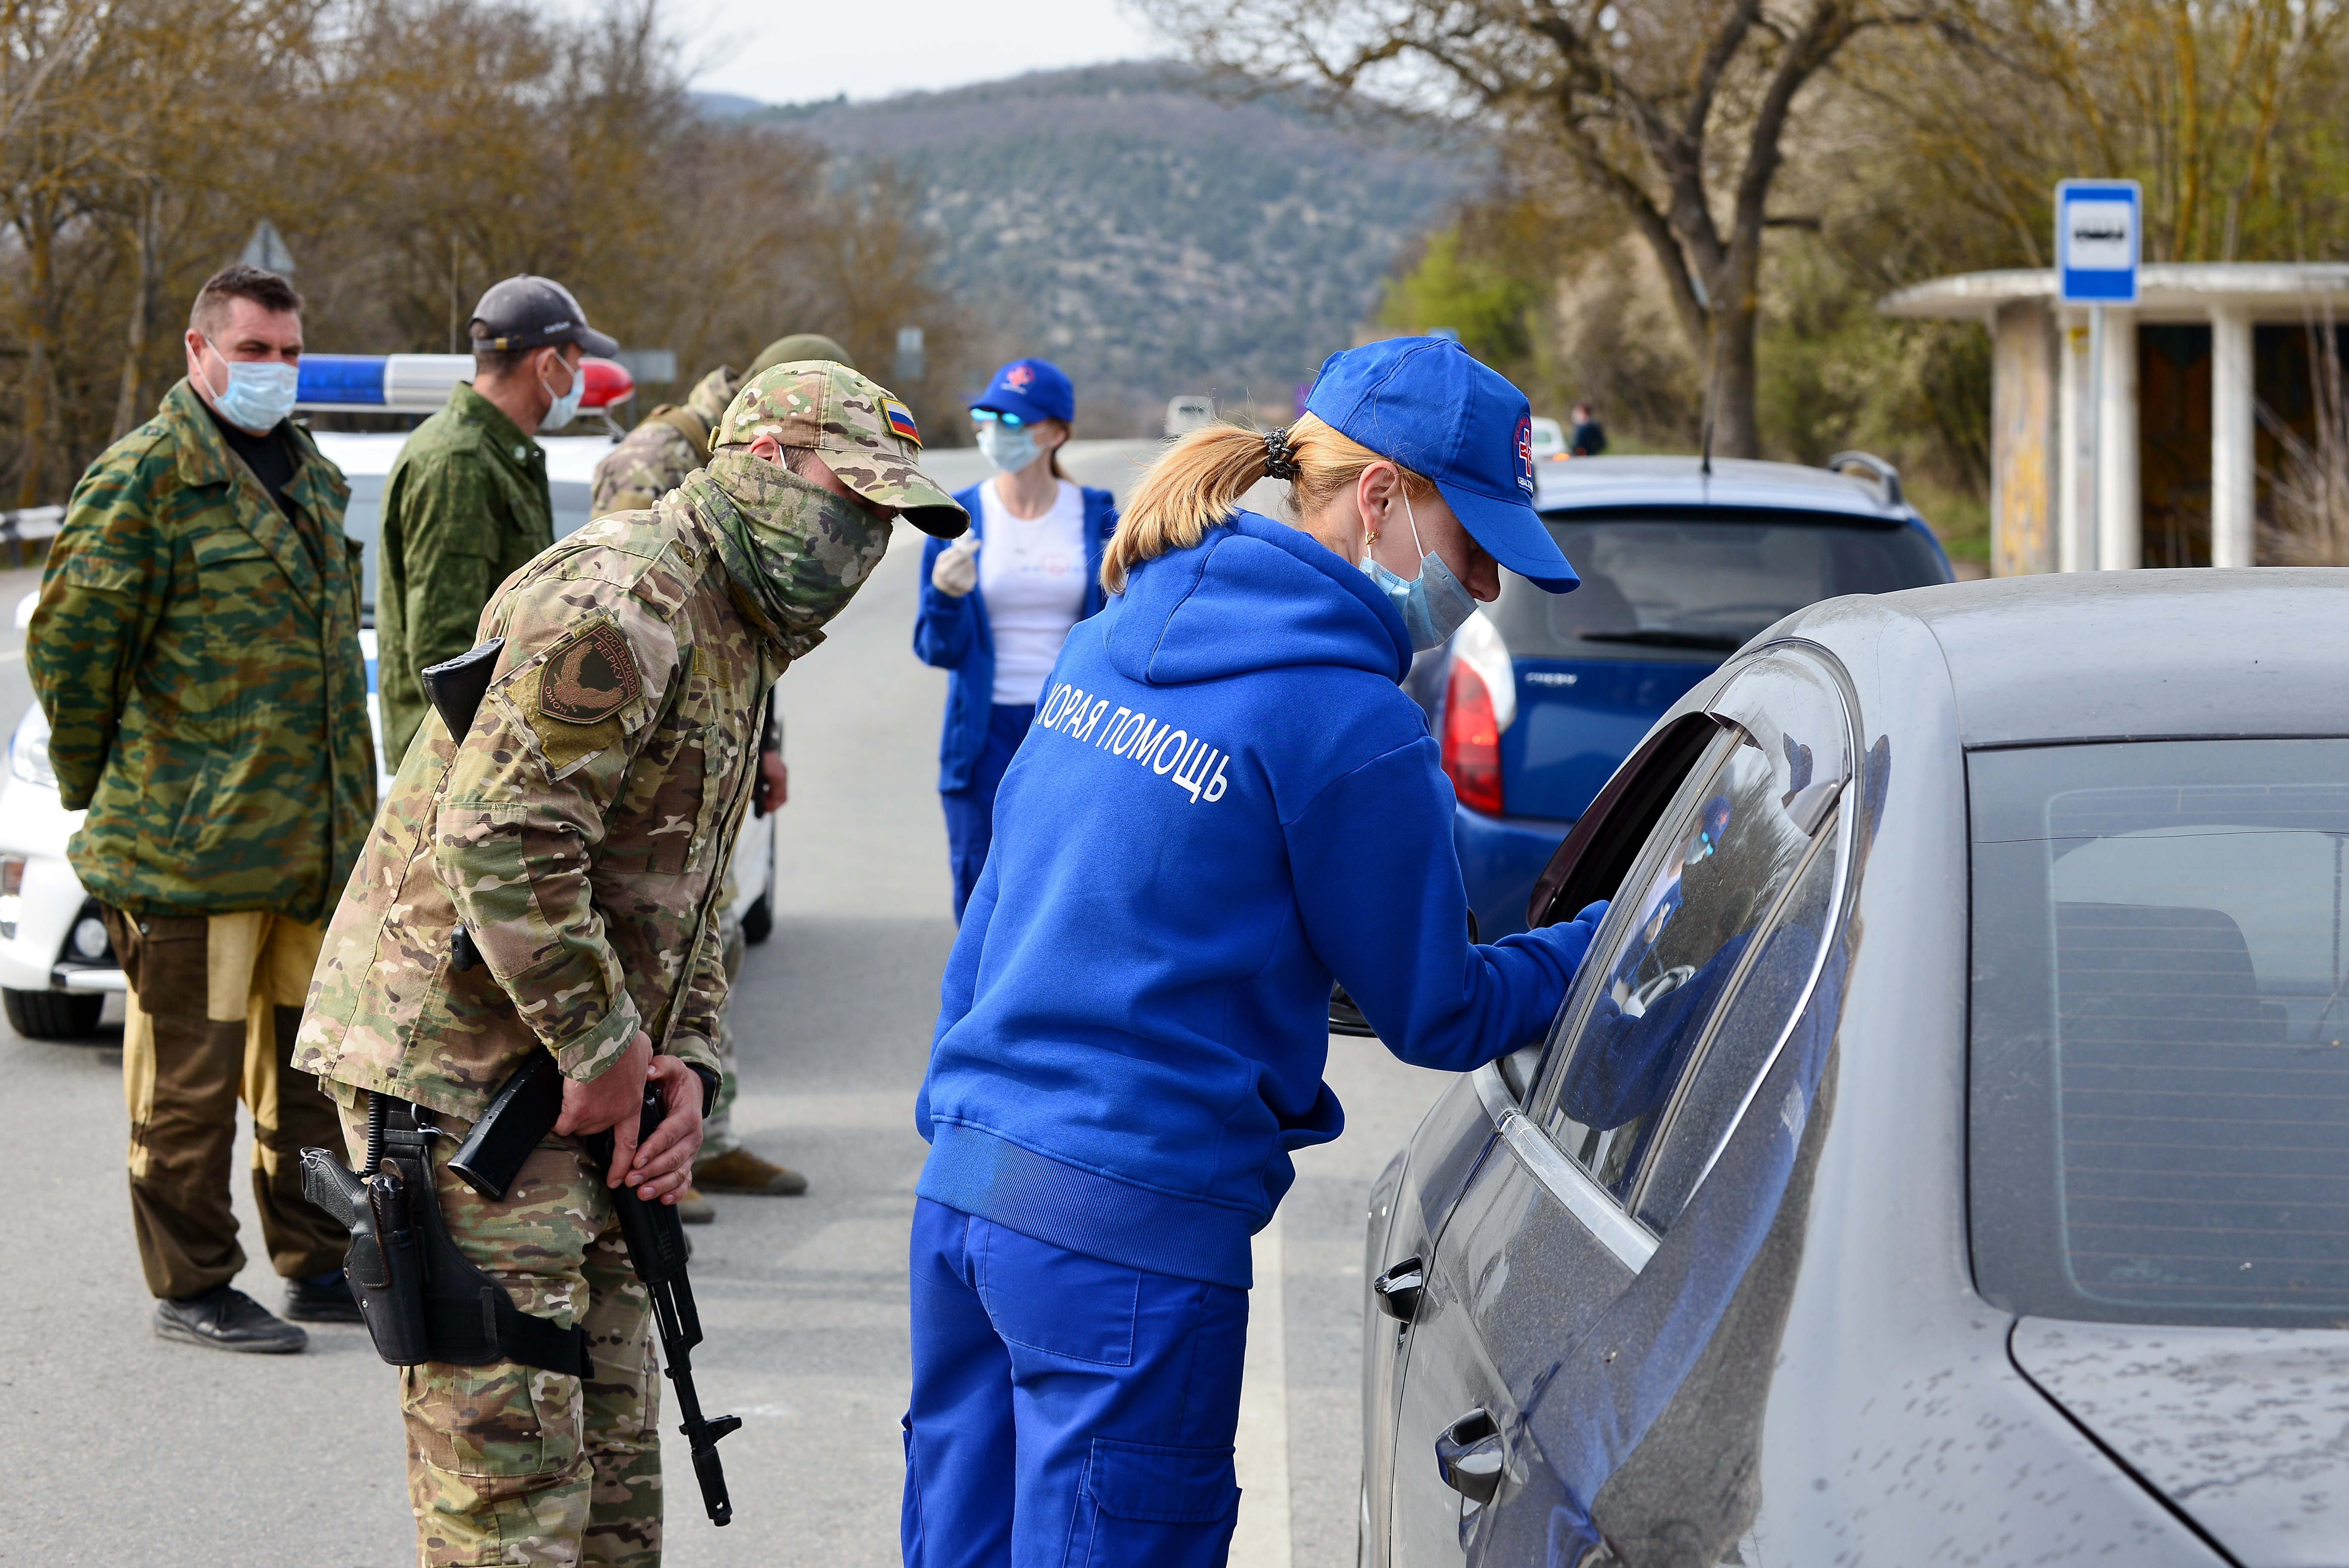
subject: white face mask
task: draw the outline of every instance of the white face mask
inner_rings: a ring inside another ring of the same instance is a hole
[[[583,363],[572,368],[572,381],[569,389],[564,394],[554,395],[542,370],[540,377],[542,388],[549,391],[554,401],[541,421],[541,429],[559,429],[570,423],[576,416],[584,395],[585,380]]]
[[[1415,580],[1406,581],[1365,553],[1361,568],[1391,600],[1403,618],[1415,652],[1423,652],[1443,644],[1475,612],[1476,601],[1437,553],[1425,552],[1416,531],[1415,518],[1405,493],[1406,515],[1413,535],[1414,547],[1423,549],[1420,573]]]
[[[225,389],[212,388],[208,369],[204,384],[220,416],[251,433],[264,433],[291,415],[297,399],[298,368],[277,361],[231,361],[207,337],[206,342],[226,369]]]
[[[1025,428],[1007,428],[999,421],[990,420],[978,425],[976,435],[977,443],[989,463],[1003,472],[1019,472],[1034,461],[1040,450],[1030,431]]]

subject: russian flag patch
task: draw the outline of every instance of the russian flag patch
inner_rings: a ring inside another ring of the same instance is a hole
[[[916,421],[909,408],[895,399],[885,397],[882,400],[882,410],[892,431],[917,447],[921,446],[921,439]]]

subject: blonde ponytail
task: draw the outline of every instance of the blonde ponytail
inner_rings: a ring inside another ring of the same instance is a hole
[[[1103,587],[1110,593],[1123,593],[1130,570],[1161,555],[1197,545],[1207,530],[1227,520],[1252,485],[1266,478],[1273,452],[1265,432],[1221,422],[1194,430],[1176,441],[1144,473],[1107,545],[1100,572]],[[1334,531],[1327,534],[1315,525],[1371,464],[1386,460],[1310,414],[1304,414],[1285,431],[1286,449],[1297,471],[1290,483],[1291,522],[1334,550],[1342,546]],[[1407,493],[1419,500],[1436,493],[1433,482],[1398,464]]]

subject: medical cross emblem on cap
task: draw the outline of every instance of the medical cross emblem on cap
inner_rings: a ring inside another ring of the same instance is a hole
[[[1530,495],[1536,491],[1536,484],[1529,415],[1518,420],[1515,435],[1516,474],[1519,487]]]

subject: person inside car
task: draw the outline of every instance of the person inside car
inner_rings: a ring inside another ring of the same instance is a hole
[[[1183,436],[1144,477],[1102,560],[1108,607],[1071,631],[996,799],[993,844],[951,955],[916,1125],[933,1146],[919,1180],[910,1249],[913,1365],[902,1538],[906,1563],[1220,1563],[1237,1507],[1233,1462],[1254,1235],[1292,1182],[1291,1151],[1338,1137],[1343,1113],[1322,1076],[1333,975],[1403,1061],[1459,1073],[1537,1037],[1561,1002],[1605,906],[1569,922],[1474,946],[1452,834],[1454,798],[1419,709],[1398,687],[1416,651],[1437,645],[1498,589],[1503,565],[1558,593],[1577,577],[1533,509],[1524,394],[1446,339],[1402,337],[1333,356],[1288,431],[1211,425]],[[1295,525],[1240,509],[1241,496],[1268,476],[1290,483]]]

